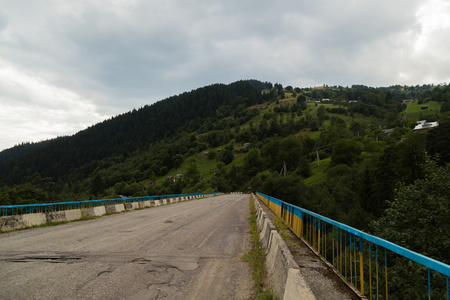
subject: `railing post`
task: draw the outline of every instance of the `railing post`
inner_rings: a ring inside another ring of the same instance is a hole
[[[318,252],[320,256],[321,245],[320,232],[321,231],[320,224],[320,220],[318,220],[318,244],[317,242],[318,248]]]
[[[376,297],[378,300],[379,296],[379,270],[378,272],[379,267],[378,250],[378,245],[376,245],[376,291],[377,297]]]
[[[342,268],[342,231],[343,231],[341,228],[339,237],[340,243],[339,242],[340,246],[340,253],[339,260],[340,258],[339,266],[339,270],[342,275],[343,266]]]
[[[354,268],[355,284],[355,288],[357,288],[357,263],[356,246],[356,236],[354,233],[353,237],[354,241],[353,243],[354,259],[354,267],[355,269]]]
[[[369,299],[372,299],[372,277],[371,260],[371,243],[369,240]]]
[[[360,238],[359,249],[360,247],[360,276],[361,292],[364,296],[364,284],[363,267],[363,241],[362,237],[358,237]]]
[[[427,268],[428,272],[428,299],[431,300],[431,279],[430,268]]]
[[[334,231],[335,227],[333,224],[332,233],[332,254],[333,262],[333,266],[335,266],[335,262],[334,247]]]
[[[385,280],[386,294],[386,300],[388,300],[388,280],[387,263],[387,250],[385,247],[385,276],[386,282]]]

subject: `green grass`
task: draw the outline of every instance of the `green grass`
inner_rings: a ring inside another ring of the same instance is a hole
[[[418,104],[418,101],[413,101],[415,102],[411,102],[407,103],[407,109],[401,112],[400,114],[402,117],[406,113],[405,121],[408,122],[416,121],[424,119],[428,118],[427,117],[427,116],[439,114],[441,104],[437,102],[431,101],[426,103]],[[428,110],[422,110],[422,106],[428,106]]]
[[[274,225],[277,229],[278,232],[285,241],[288,240],[289,236],[288,232],[287,234],[288,226],[278,217],[276,215],[273,221],[274,221]]]
[[[306,185],[321,182],[326,180],[327,176],[326,172],[329,167],[331,162],[331,158],[327,158],[320,161],[320,165],[318,167],[317,162],[317,161],[310,163],[311,168],[313,175],[305,179],[304,182]]]
[[[249,216],[251,234],[252,244],[251,249],[246,253],[242,257],[242,259],[248,262],[252,269],[252,276],[254,281],[254,285],[256,290],[256,295],[255,299],[264,299],[268,300],[273,299],[278,299],[274,292],[269,290],[264,289],[264,278],[266,273],[265,266],[265,252],[262,248],[259,242],[260,238],[259,233],[257,226],[257,220],[256,211],[253,200],[250,198],[250,218]]]

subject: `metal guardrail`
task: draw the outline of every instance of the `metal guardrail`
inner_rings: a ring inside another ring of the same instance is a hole
[[[131,197],[107,199],[79,201],[75,201],[52,203],[31,204],[19,205],[0,206],[0,216],[17,215],[35,213],[39,213],[83,208],[90,207],[110,205],[153,200],[157,200],[180,197],[199,196],[218,194],[219,193],[191,193],[187,194],[160,195],[156,196]]]
[[[395,254],[426,267],[428,278],[428,299],[431,299],[432,291],[431,285],[432,271],[442,274],[445,279],[444,290],[439,295],[450,299],[449,283],[450,271],[450,266],[436,260],[407,249],[385,240],[299,207],[260,193],[256,193],[259,199],[265,203],[275,214],[291,227],[292,231],[310,245],[317,253],[334,266],[341,276],[345,280],[370,299],[389,299],[388,258]],[[372,267],[372,262],[375,262],[375,271]],[[384,269],[379,268],[380,264],[384,264]]]

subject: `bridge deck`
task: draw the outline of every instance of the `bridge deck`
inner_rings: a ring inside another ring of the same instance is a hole
[[[248,195],[226,195],[117,214],[81,222],[73,222],[57,226],[37,228],[0,234],[0,290],[2,299],[244,299],[252,297],[253,285],[249,265],[240,258],[250,247]]]

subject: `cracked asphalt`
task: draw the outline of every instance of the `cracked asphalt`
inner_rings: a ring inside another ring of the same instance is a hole
[[[0,234],[0,299],[213,299],[250,299],[254,293],[250,267],[240,257],[250,249],[250,237],[248,220],[249,212],[249,195],[225,195],[105,216],[98,219]]]

